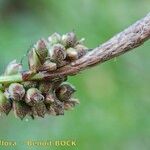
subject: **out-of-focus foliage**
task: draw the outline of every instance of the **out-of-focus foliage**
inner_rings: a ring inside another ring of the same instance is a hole
[[[18,142],[16,150],[27,149],[27,146],[23,143],[27,140],[54,140],[75,139],[77,142],[77,147],[70,147],[69,149],[91,150],[91,149],[114,150],[150,150],[150,120],[149,116],[150,110],[150,62],[150,43],[148,42],[136,50],[91,69],[88,70],[74,77],[70,77],[70,82],[77,86],[77,92],[76,97],[80,98],[81,104],[73,111],[68,112],[62,117],[48,117],[44,119],[38,119],[34,121],[30,120],[28,122],[17,119],[11,114],[7,117],[3,116],[0,119],[0,139],[7,140],[14,140]],[[0,71],[2,73],[7,63],[16,58],[20,61],[22,57],[35,41],[42,37],[46,37],[54,32],[63,33],[74,30],[78,36],[86,38],[86,45],[92,48],[107,40],[112,36],[148,13],[150,4],[150,0],[116,0],[112,1],[108,0],[63,0],[59,1],[53,0],[0,0]],[[57,147],[35,147],[32,149],[53,149],[57,149]],[[67,149],[66,147],[59,147],[59,149]],[[0,150],[5,148],[0,146]]]

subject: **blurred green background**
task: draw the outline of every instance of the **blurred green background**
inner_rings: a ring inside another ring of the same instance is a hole
[[[77,147],[32,147],[33,150],[41,149],[50,150],[60,149],[64,150],[68,149],[91,150],[148,150],[150,149],[150,89],[150,50],[150,42],[146,42],[143,46],[120,57],[85,71],[74,77],[70,77],[69,81],[75,85],[77,89],[76,97],[80,99],[81,104],[72,111],[66,112],[65,116],[57,117],[47,117],[43,119],[29,120],[30,121],[16,119],[12,113],[8,117],[2,116],[0,119],[0,140],[12,140],[18,142],[14,150],[25,150],[30,148],[23,143],[27,140],[61,140],[72,139],[77,141]],[[150,0],[63,0],[59,1],[53,0],[0,0],[0,72],[3,73],[5,66],[12,60],[17,58],[18,62],[35,41],[42,37],[47,37],[54,32],[64,33],[74,30],[79,38],[84,37],[86,38],[85,44],[91,48],[95,47],[108,39],[148,13],[150,4]],[[0,146],[0,150],[7,149],[14,149]]]

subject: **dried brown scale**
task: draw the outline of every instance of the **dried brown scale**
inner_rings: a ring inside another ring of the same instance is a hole
[[[25,90],[23,86],[24,85],[22,85],[18,83],[14,83],[10,84],[8,88],[9,98],[13,99],[14,100],[18,101],[22,100],[25,94]]]

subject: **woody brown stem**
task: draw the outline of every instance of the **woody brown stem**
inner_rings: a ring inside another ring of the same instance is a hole
[[[41,72],[28,79],[29,80],[50,80],[54,78],[66,76],[71,75],[75,75],[81,71],[87,68],[91,67],[109,60],[113,58],[123,54],[137,47],[142,45],[144,42],[150,38],[150,13],[142,19],[138,21],[137,22],[118,34],[111,38],[110,40],[89,52],[84,56],[68,65],[65,66],[52,72]],[[24,80],[24,75],[20,74],[16,74],[18,75],[6,76],[1,76],[0,79],[0,83],[20,82]],[[23,73],[28,75],[28,72]]]

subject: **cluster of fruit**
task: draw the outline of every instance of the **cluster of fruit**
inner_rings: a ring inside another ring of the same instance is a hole
[[[36,116],[43,117],[47,114],[54,115],[63,115],[65,110],[71,109],[80,102],[76,99],[72,97],[72,96],[76,89],[70,84],[66,82],[67,77],[58,77],[60,78],[55,78],[50,81],[42,80],[31,81],[30,78],[26,81],[15,83],[7,83],[0,85],[0,111],[8,115],[11,110],[13,110],[14,114],[18,117],[22,119],[26,116],[30,116],[34,119]],[[71,32],[61,36],[57,33],[52,34],[47,40],[43,39],[39,40],[28,53],[28,57],[29,69],[33,74],[40,72],[45,71],[49,72],[54,71],[63,66],[71,62],[80,58],[87,53],[87,48],[83,44],[83,39],[78,41],[75,34]],[[22,72],[22,65],[13,60],[7,67],[5,71],[4,75],[14,75]]]

